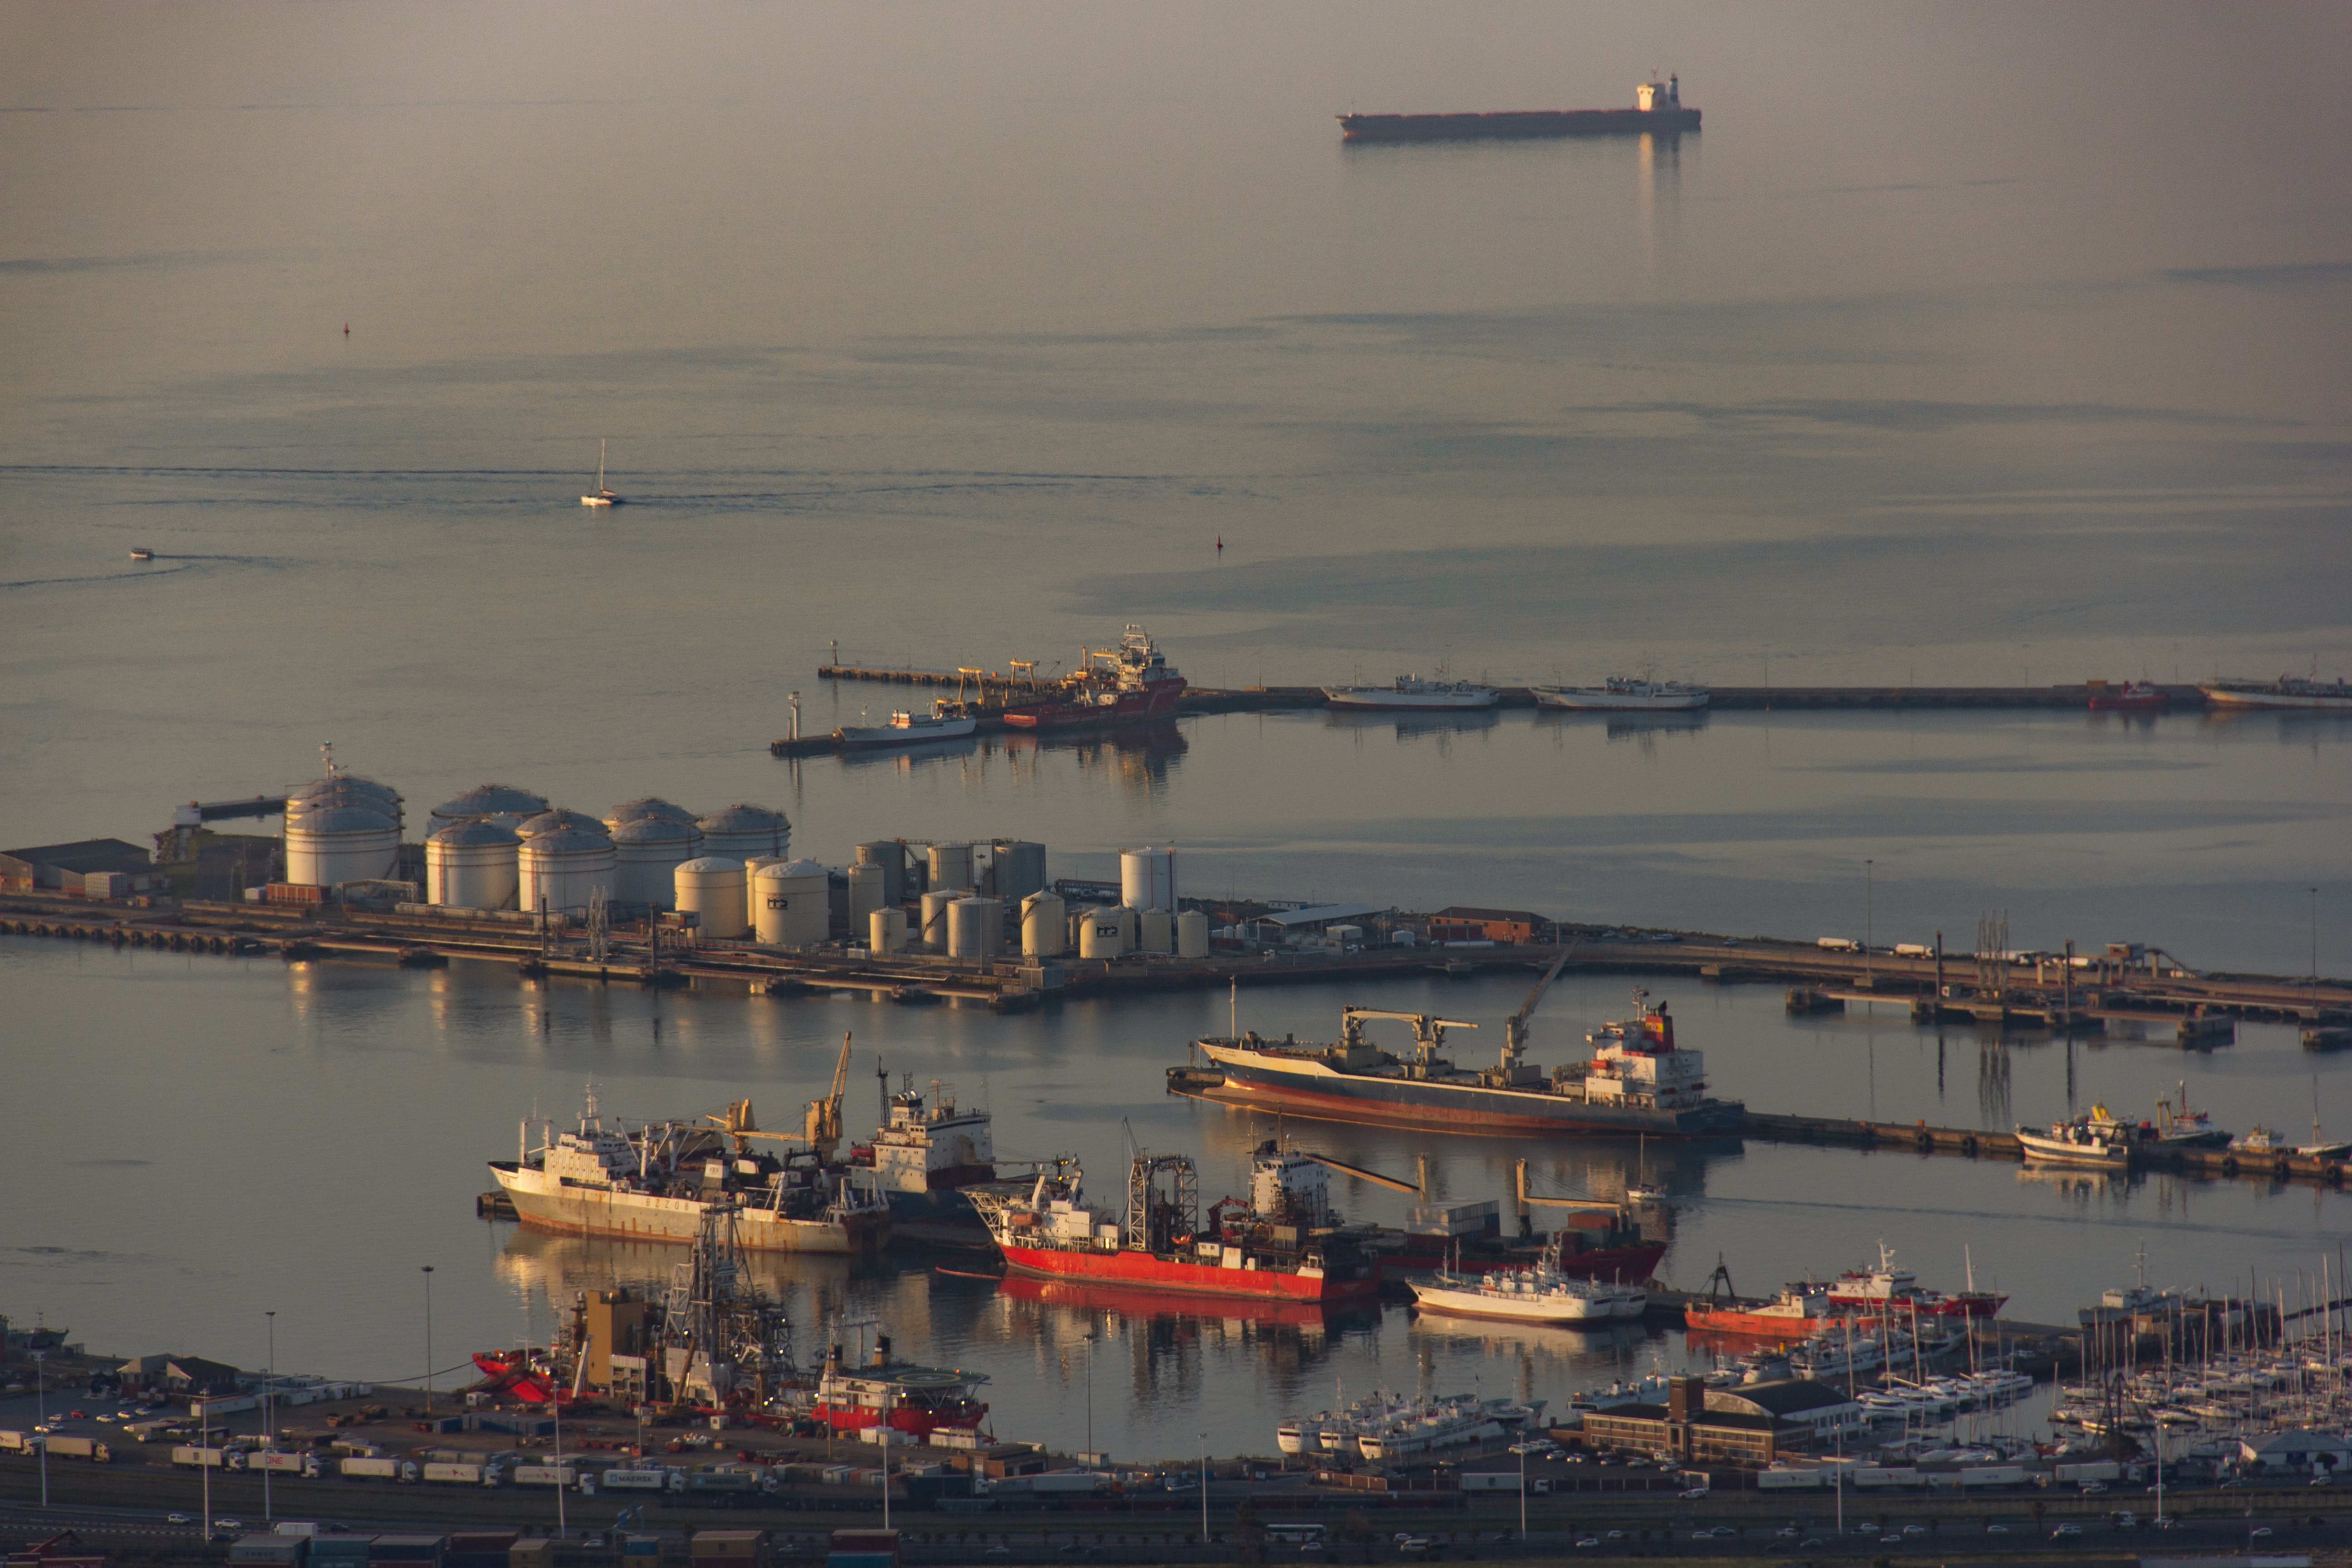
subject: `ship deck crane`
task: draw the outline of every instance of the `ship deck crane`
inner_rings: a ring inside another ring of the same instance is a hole
[[[852,1036],[846,1031],[828,1096],[804,1104],[804,1130],[800,1135],[761,1131],[757,1126],[750,1099],[730,1102],[723,1114],[706,1114],[705,1120],[719,1126],[735,1143],[738,1155],[748,1153],[749,1142],[753,1139],[810,1145],[823,1163],[830,1163],[842,1138],[842,1113]]]
[[[1429,1015],[1349,1006],[1342,1009],[1342,1046],[1348,1049],[1362,1046],[1360,1024],[1365,1020],[1390,1019],[1408,1022],[1413,1026],[1419,1059],[1424,1066],[1430,1064],[1444,1044],[1444,1031],[1449,1028],[1477,1028],[1476,1023],[1441,1019]]]

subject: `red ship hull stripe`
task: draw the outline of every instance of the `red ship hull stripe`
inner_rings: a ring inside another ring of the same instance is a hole
[[[1139,1252],[1078,1253],[1006,1246],[1002,1248],[1010,1267],[1043,1278],[1109,1283],[1149,1284],[1162,1289],[1201,1294],[1322,1302],[1373,1299],[1378,1293],[1378,1277],[1360,1279],[1317,1279],[1272,1270],[1252,1270],[1175,1262]]]

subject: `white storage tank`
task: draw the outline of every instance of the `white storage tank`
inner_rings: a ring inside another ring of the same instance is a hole
[[[1126,952],[1124,915],[1129,912],[1118,909],[1104,908],[1090,910],[1079,927],[1079,956],[1083,959],[1113,960],[1123,956]]]
[[[500,825],[509,826],[549,810],[549,801],[535,793],[505,784],[488,783],[471,788],[434,808],[427,820],[428,836],[457,822],[496,818],[513,818]]]
[[[744,865],[730,858],[707,856],[681,863],[673,870],[673,893],[676,910],[681,913],[695,912],[702,936],[722,939],[740,938],[748,930]]]
[[[1068,950],[1067,906],[1058,895],[1043,891],[1030,894],[1022,903],[1021,949],[1024,956],[1040,958],[1059,956]]]
[[[920,929],[917,940],[924,950],[940,952],[947,952],[949,932],[948,910],[954,901],[971,895],[971,889],[933,889],[922,894],[920,901]]]
[[[976,888],[971,845],[965,844],[932,844],[929,851],[929,887],[937,889],[953,889],[969,890]]]
[[[326,805],[289,819],[285,837],[288,882],[309,886],[331,887],[345,881],[386,879],[394,874],[401,842],[399,826],[394,817],[368,805]]]
[[[425,840],[426,895],[428,903],[467,909],[499,910],[515,907],[519,888],[518,836],[508,829],[486,821],[462,821],[446,826]]]
[[[553,808],[527,818],[515,826],[515,831],[525,840],[561,832],[583,832],[609,840],[609,836],[602,821],[586,814],[566,808]]]
[[[907,922],[904,910],[894,906],[875,910],[868,918],[868,947],[875,954],[888,954],[903,951],[907,944]]]
[[[657,819],[677,823],[696,830],[698,837],[698,814],[657,797],[647,796],[620,804],[612,808],[604,819],[606,827],[617,837],[618,830],[625,824],[640,820]]]
[[[676,867],[699,856],[700,834],[691,824],[655,816],[624,820],[612,835],[616,858],[614,897],[622,902],[667,910],[674,907]]]
[[[953,957],[986,962],[994,959],[1003,950],[1003,905],[999,900],[984,897],[967,897],[955,900],[949,909],[949,953]]]
[[[748,860],[755,855],[780,857],[788,855],[790,825],[782,813],[739,802],[702,817],[698,822],[707,854]]]
[[[1156,908],[1174,912],[1177,900],[1173,849],[1145,849],[1121,850],[1120,858],[1122,900],[1126,907],[1138,910]]]
[[[1139,950],[1139,921],[1138,910],[1130,906],[1123,906],[1115,910],[1122,924],[1122,951],[1131,953]]]
[[[763,945],[809,946],[824,942],[830,935],[829,878],[825,867],[812,858],[766,864],[755,874],[752,902],[755,918],[755,939]]]
[[[1169,910],[1157,908],[1147,908],[1138,911],[1139,919],[1138,950],[1142,952],[1167,954],[1173,952],[1173,921]]]
[[[311,812],[339,806],[357,806],[373,810],[402,826],[405,821],[402,796],[392,786],[348,773],[336,773],[330,777],[313,780],[289,792],[284,815],[290,820]]]
[[[858,864],[848,868],[848,929],[854,937],[868,931],[869,916],[875,911],[887,906],[886,868],[878,865]]]
[[[759,871],[769,865],[781,864],[790,858],[784,856],[761,854],[745,858],[743,861],[746,879],[746,931],[755,931],[758,923],[757,879]]]
[[[1179,912],[1175,920],[1176,957],[1186,959],[1205,958],[1210,953],[1209,919],[1202,911],[1192,910]]]
[[[594,894],[600,891],[608,900],[614,896],[615,853],[614,843],[599,831],[563,828],[526,837],[518,850],[518,907],[533,913],[583,912],[588,909]]]

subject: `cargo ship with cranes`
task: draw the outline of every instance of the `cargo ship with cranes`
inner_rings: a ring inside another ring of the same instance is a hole
[[[1042,731],[1132,723],[1172,719],[1189,682],[1172,666],[1140,626],[1129,624],[1116,648],[1081,648],[1079,668],[1040,699],[1006,705],[998,715],[1006,725],[1017,729]]]
[[[592,1085],[575,1130],[557,1131],[551,1121],[522,1122],[516,1162],[490,1161],[491,1173],[525,1226],[561,1235],[684,1244],[696,1240],[707,1213],[721,1205],[736,1211],[740,1245],[746,1250],[857,1255],[877,1251],[890,1237],[891,1207],[866,1174],[835,1163],[849,1047],[845,1037],[831,1095],[807,1104],[803,1133],[793,1135],[761,1131],[748,1099],[698,1119],[648,1121],[631,1128],[607,1124]],[[751,1147],[755,1141],[801,1145],[779,1154]],[[538,1148],[530,1140],[535,1125],[546,1134]]]
[[[1091,1207],[1083,1200],[1083,1170],[1073,1161],[1057,1162],[1027,1184],[970,1190],[1010,1271],[1037,1278],[1150,1289],[1161,1292],[1261,1299],[1283,1303],[1370,1303],[1380,1292],[1380,1264],[1357,1230],[1343,1226],[1328,1202],[1328,1168],[1353,1169],[1269,1142],[1255,1152],[1248,1200],[1227,1197],[1202,1211],[1196,1167],[1190,1155],[1136,1152],[1130,1158],[1124,1206],[1118,1210]]]
[[[1708,1098],[1702,1053],[1678,1047],[1667,1005],[1636,988],[1634,1016],[1601,1026],[1587,1036],[1593,1056],[1545,1071],[1525,1059],[1528,1019],[1567,961],[1563,952],[1506,1026],[1498,1063],[1486,1069],[1458,1067],[1444,1054],[1445,1030],[1478,1026],[1424,1015],[1343,1007],[1341,1039],[1323,1046],[1266,1041],[1252,1032],[1238,1038],[1202,1038],[1194,1043],[1216,1070],[1171,1068],[1171,1088],[1231,1103],[1322,1120],[1505,1136],[1556,1132],[1693,1137],[1736,1133],[1745,1114],[1742,1103]],[[1365,1040],[1362,1025],[1377,1019],[1402,1020],[1414,1026],[1415,1051],[1403,1058]]]
[[[1622,109],[1404,114],[1349,112],[1339,116],[1344,142],[1387,142],[1653,134],[1676,135],[1700,131],[1701,111],[1680,104],[1678,75],[1670,75],[1664,84],[1653,79],[1637,87],[1635,105]]]

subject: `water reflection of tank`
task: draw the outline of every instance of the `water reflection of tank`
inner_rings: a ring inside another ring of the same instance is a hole
[[[400,846],[400,830],[394,818],[367,805],[323,805],[289,818],[286,832],[287,881],[303,886],[331,887],[342,882],[391,878],[395,871]]]
[[[698,820],[706,853],[747,860],[754,855],[783,856],[789,853],[789,822],[782,812],[738,802]]]
[[[829,879],[825,867],[812,858],[766,864],[755,876],[751,903],[755,915],[755,939],[763,945],[807,946],[824,942],[830,934]]]
[[[740,938],[747,930],[747,899],[743,862],[729,858],[706,856],[679,864],[673,870],[673,897],[679,914],[694,913],[700,934],[716,939]]]
[[[868,944],[871,951],[877,954],[896,953],[907,946],[907,922],[904,910],[895,906],[875,910],[868,918]]]
[[[623,820],[612,834],[616,857],[614,898],[625,903],[668,909],[674,907],[676,867],[698,856],[701,837],[692,824],[661,816],[646,816]]]
[[[428,836],[460,821],[513,818],[502,824],[509,826],[546,811],[550,805],[543,796],[517,787],[488,782],[466,791],[434,808],[427,822]]]
[[[985,962],[995,958],[1003,948],[1003,905],[996,899],[982,897],[965,897],[950,905],[948,925],[949,952],[951,957]]]
[[[1059,957],[1068,950],[1068,929],[1066,901],[1057,895],[1048,892],[1034,892],[1022,901],[1022,953],[1028,958]]]
[[[458,821],[443,827],[425,841],[428,903],[483,910],[515,907],[519,886],[519,836],[488,821]]]
[[[607,899],[614,897],[615,847],[600,831],[564,827],[525,837],[518,851],[518,907],[534,912],[581,912],[586,910],[598,892]]]
[[[1121,850],[1120,858],[1122,899],[1127,907],[1138,910],[1155,908],[1174,911],[1177,902],[1173,849],[1145,849]]]
[[[1209,921],[1205,913],[1196,910],[1180,911],[1175,920],[1176,956],[1187,959],[1205,958],[1210,953]]]

